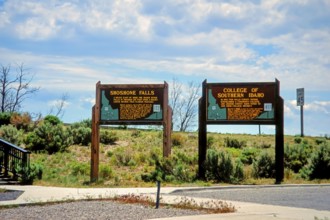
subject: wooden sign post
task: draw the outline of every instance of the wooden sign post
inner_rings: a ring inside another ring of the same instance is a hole
[[[91,182],[97,181],[98,177],[99,153],[99,125],[163,125],[163,156],[168,157],[171,153],[171,138],[172,116],[172,110],[168,103],[168,85],[165,81],[164,84],[101,84],[99,81],[96,85],[96,102],[92,112],[92,136],[91,159]]]
[[[207,124],[257,124],[276,125],[276,153],[276,182],[279,183],[283,180],[284,174],[284,167],[283,163],[284,151],[283,113],[283,100],[279,94],[279,81],[274,82],[242,83],[207,83],[205,79],[203,83],[202,97],[199,101],[199,177],[203,179],[205,176],[205,171],[204,164],[206,159],[207,147],[206,149],[207,135]]]

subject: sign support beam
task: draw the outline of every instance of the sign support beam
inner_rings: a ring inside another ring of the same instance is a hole
[[[206,114],[206,110],[207,106],[206,101],[206,79],[203,83],[202,88],[202,96],[199,100],[199,129],[198,158],[198,167],[199,165],[198,173],[198,177],[201,179],[205,179],[205,169],[204,164],[206,159],[207,149],[207,133]]]

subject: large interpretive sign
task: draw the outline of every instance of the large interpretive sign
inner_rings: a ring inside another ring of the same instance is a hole
[[[99,166],[99,151],[100,125],[159,125],[163,126],[163,156],[168,157],[171,153],[171,139],[172,117],[172,110],[168,103],[168,85],[165,81],[164,84],[101,84],[99,81],[96,85],[96,102],[92,110],[92,126],[91,161],[91,182],[98,180]]]
[[[214,83],[210,83],[206,85],[207,93],[207,121],[219,121],[217,122],[225,121],[250,122],[268,120],[272,121],[275,117],[276,93],[276,83]]]
[[[162,88],[158,85],[150,85],[147,87],[142,87],[138,85],[123,86],[117,85],[109,85],[109,86],[101,90],[101,111],[100,115],[101,117],[101,121],[163,121],[164,95],[164,88]]]
[[[255,124],[259,125],[263,124],[270,125],[275,125],[276,136],[275,141],[275,155],[276,177],[276,183],[280,183],[284,177],[284,115],[283,117],[284,102],[280,95],[280,83],[277,79],[275,82],[257,82],[217,83],[209,83],[205,80],[202,87],[202,96],[199,101],[199,157],[198,161],[199,165],[199,169],[198,174],[200,178],[205,178],[205,169],[204,165],[206,160],[207,148],[207,125],[211,124],[214,125],[233,124],[237,125],[244,124]]]

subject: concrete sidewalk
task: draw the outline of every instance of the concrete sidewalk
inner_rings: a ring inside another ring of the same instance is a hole
[[[25,192],[15,200],[5,201],[0,201],[0,206],[11,205],[18,205],[38,203],[87,199],[111,198],[117,195],[138,194],[147,194],[154,198],[157,190],[156,188],[71,188],[53,187],[31,186],[3,185],[0,187],[10,190],[19,190]],[[234,206],[238,211],[234,213],[222,214],[202,215],[185,217],[163,218],[156,220],[197,220],[201,219],[212,220],[217,219],[246,220],[252,220],[285,219],[299,220],[330,219],[330,211],[320,211],[312,209],[294,208],[290,207],[267,205],[233,201],[225,201]],[[183,197],[179,196],[170,195],[170,193],[176,190],[187,190],[198,189],[195,187],[163,187],[161,190],[162,202],[170,204],[176,203]],[[193,198],[197,202],[206,202],[212,199]]]

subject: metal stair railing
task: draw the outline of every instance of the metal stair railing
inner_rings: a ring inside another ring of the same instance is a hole
[[[28,151],[2,139],[0,139],[0,174],[3,171],[4,176],[7,177],[9,174],[9,172],[13,174],[15,178],[19,175],[16,171],[16,167],[19,165],[23,167],[29,167],[30,163],[30,151]]]

